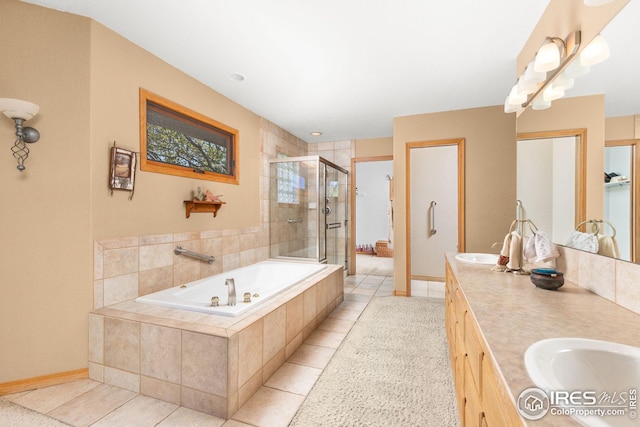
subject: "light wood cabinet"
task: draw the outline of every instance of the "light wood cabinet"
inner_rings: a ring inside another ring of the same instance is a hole
[[[489,348],[468,304],[464,294],[448,262],[446,268],[445,301],[445,324],[456,391],[456,397],[459,411],[461,427],[524,426],[523,421],[518,414],[492,357]]]

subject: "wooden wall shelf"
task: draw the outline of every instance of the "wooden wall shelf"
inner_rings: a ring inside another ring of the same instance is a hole
[[[216,217],[218,210],[227,202],[215,202],[207,201],[189,200],[185,200],[186,214],[186,218],[190,217],[191,212],[198,213],[213,213],[213,217]]]

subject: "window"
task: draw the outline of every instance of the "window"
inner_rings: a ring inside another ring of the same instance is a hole
[[[141,170],[194,178],[238,184],[238,131],[140,88],[140,116]]]
[[[282,162],[277,164],[278,177],[277,182],[277,199],[279,203],[295,204],[299,204],[299,190],[304,189],[305,185],[304,178],[299,175],[299,166],[298,162]],[[277,157],[280,158],[285,158],[289,156],[279,153]]]

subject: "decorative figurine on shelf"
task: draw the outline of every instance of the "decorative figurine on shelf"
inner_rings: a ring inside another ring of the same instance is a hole
[[[211,202],[221,202],[221,199],[222,195],[215,195],[209,190],[202,191],[201,187],[197,187],[197,190],[194,195],[194,200],[204,202],[202,201]]]
[[[211,191],[207,190],[205,194],[205,199],[206,201],[217,202],[221,202],[221,201],[220,197],[223,195],[213,195],[213,193]]]

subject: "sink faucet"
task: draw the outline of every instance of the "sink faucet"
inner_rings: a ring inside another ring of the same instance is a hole
[[[236,296],[235,283],[233,278],[229,278],[225,280],[225,285],[228,286],[228,305],[231,306],[235,306],[236,304]]]

